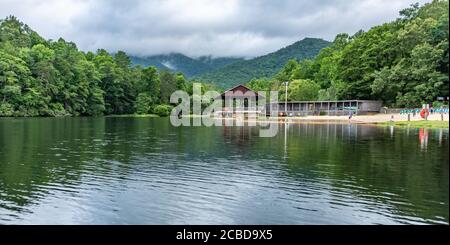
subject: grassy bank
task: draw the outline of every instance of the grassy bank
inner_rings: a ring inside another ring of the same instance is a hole
[[[423,120],[421,121],[408,121],[386,122],[377,123],[377,125],[394,126],[406,127],[421,128],[449,128],[449,122],[447,121],[432,121],[428,120],[428,121]]]

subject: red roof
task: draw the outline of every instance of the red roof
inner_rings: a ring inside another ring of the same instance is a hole
[[[265,97],[261,95],[256,94],[258,93],[245,86],[241,84],[240,84],[224,92],[221,96],[223,97],[227,95],[232,95],[236,92],[241,92],[242,94],[242,96],[250,96],[254,95],[260,97]],[[238,94],[233,97],[239,96],[241,94]],[[250,93],[247,93],[248,92]]]

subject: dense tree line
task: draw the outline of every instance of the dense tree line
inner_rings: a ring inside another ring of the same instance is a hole
[[[288,100],[311,100],[350,99],[382,99],[386,105],[402,107],[416,107],[423,103],[433,103],[437,97],[447,97],[449,93],[449,14],[449,5],[448,0],[435,0],[422,6],[414,4],[409,8],[400,11],[400,18],[392,22],[374,27],[366,32],[360,31],[352,36],[345,34],[338,34],[331,45],[321,50],[315,58],[301,61],[291,60],[271,79],[254,79],[248,84],[251,88],[269,90],[280,90],[281,98],[285,98],[283,81],[289,81]]]
[[[250,76],[255,74],[249,70],[260,71],[268,64],[273,68],[279,60],[287,60],[290,50],[298,48],[297,53],[305,58],[308,45],[315,50],[321,45],[326,47],[322,49],[315,58],[301,60],[296,57],[285,64],[280,71],[270,78],[253,79],[246,85],[255,90],[279,90],[283,100],[287,95],[289,100],[381,99],[388,105],[403,107],[416,107],[425,102],[430,103],[435,101],[438,96],[448,97],[449,93],[449,31],[448,0],[436,0],[421,7],[417,4],[400,11],[400,18],[392,22],[371,28],[368,32],[360,31],[353,35],[339,34],[331,44],[322,43],[318,46],[318,39],[306,39],[272,54],[254,59],[259,62],[238,68],[234,74],[244,73]],[[14,17],[9,17],[0,21],[0,116],[50,116],[78,115],[144,114],[155,113],[166,116],[170,110],[169,97],[176,90],[184,90],[192,94],[192,82],[187,81],[182,73],[175,73],[153,67],[132,66],[129,56],[121,51],[111,54],[101,49],[95,53],[80,51],[74,43],[60,39],[56,41],[46,40]],[[202,91],[215,87],[211,84],[203,83]],[[283,82],[289,81],[288,94],[285,95]],[[228,77],[228,81],[233,81],[233,77]]]
[[[0,116],[60,116],[71,115],[76,116],[83,115],[92,116],[96,115],[127,114],[137,113],[142,114],[155,113],[166,116],[170,110],[169,99],[171,94],[176,90],[189,90],[191,83],[187,82],[182,73],[175,73],[165,70],[158,70],[152,66],[144,68],[140,66],[133,67],[127,54],[121,51],[113,55],[109,54],[106,50],[99,50],[95,53],[91,52],[85,53],[79,50],[75,44],[61,39],[54,41],[45,40],[27,26],[12,16],[0,21]]]

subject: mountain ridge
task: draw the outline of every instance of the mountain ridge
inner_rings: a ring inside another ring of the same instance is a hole
[[[167,69],[172,71],[181,72],[186,75],[187,78],[208,72],[222,67],[229,64],[244,59],[237,57],[226,57],[214,58],[211,56],[202,56],[195,58],[190,57],[181,53],[176,53],[174,52],[172,53],[155,55],[139,57],[140,56],[130,56],[131,61],[135,65],[140,65],[145,67],[150,66],[154,66],[160,69]]]
[[[329,46],[330,42],[319,38],[312,38],[308,37],[273,52],[249,59],[234,57],[228,57],[214,58],[211,56],[202,56],[195,58],[190,57],[180,53],[172,53],[141,57],[135,56],[130,56],[133,65],[154,66],[160,69],[166,69],[177,72],[182,72],[188,78],[216,84],[222,87],[226,87],[248,82],[253,78],[270,77],[274,75],[289,59],[295,59],[298,61],[309,58],[314,58],[322,48]]]
[[[194,77],[205,82],[211,82],[223,87],[233,86],[239,84],[244,84],[248,82],[253,78],[272,77],[291,59],[295,59],[298,61],[314,58],[318,54],[320,50],[330,45],[330,42],[319,38],[310,38],[308,37],[289,45],[271,53],[250,59],[235,62],[213,71]]]
[[[211,56],[202,56],[193,58],[183,54],[174,52],[172,53],[147,56],[142,57],[136,56],[129,56],[134,65],[149,66],[154,66],[160,69],[165,69],[177,72],[182,72],[187,78],[215,84],[224,88],[249,82],[252,78],[273,77],[291,58],[299,61],[306,59],[312,59],[324,48],[331,43],[321,38],[315,38],[307,37],[303,39],[281,48],[276,51],[249,59],[245,59],[241,57],[223,57],[215,58]]]

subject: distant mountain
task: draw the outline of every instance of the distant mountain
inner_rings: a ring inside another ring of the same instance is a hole
[[[142,57],[130,56],[131,60],[134,65],[149,66],[155,66],[160,69],[168,69],[170,70],[184,73],[188,78],[198,75],[213,71],[220,68],[232,63],[243,60],[242,58],[235,58],[231,57],[223,58],[214,58],[210,56],[204,56],[197,58],[193,58],[177,53],[170,53],[172,54],[158,55]]]
[[[227,88],[239,84],[247,83],[249,81],[254,78],[271,77],[277,73],[290,59],[296,59],[299,61],[308,58],[312,58],[316,56],[322,48],[329,46],[330,42],[316,38],[306,38],[275,52],[248,60],[240,60],[227,65],[215,70],[203,74],[201,73],[194,77],[206,82],[210,82],[222,87]]]
[[[322,39],[314,38],[306,38],[275,52],[248,60],[241,58],[225,57],[227,58],[214,58],[210,56],[204,56],[196,58],[192,58],[179,53],[175,53],[142,57],[130,56],[131,60],[134,65],[149,66],[155,66],[160,69],[168,69],[173,71],[182,72],[187,78],[198,79],[204,82],[210,82],[222,87],[227,88],[237,84],[246,83],[253,78],[270,77],[274,75],[285,65],[288,60],[293,59],[301,60],[315,57],[322,48],[327,47],[330,43]]]

